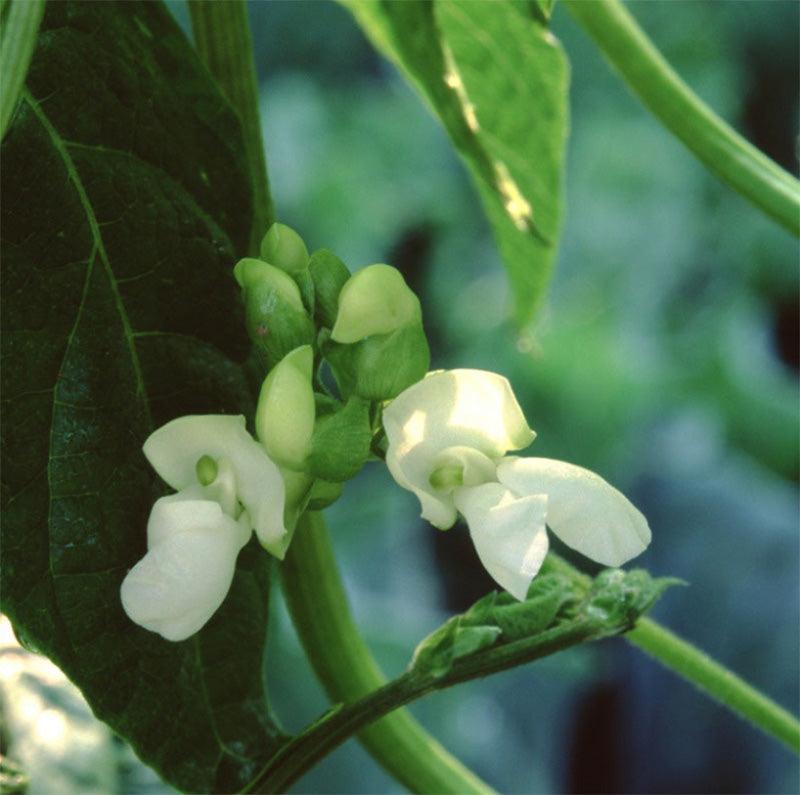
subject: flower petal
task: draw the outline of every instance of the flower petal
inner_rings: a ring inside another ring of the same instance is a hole
[[[189,487],[175,494],[160,498],[153,506],[147,523],[147,534],[148,550],[153,548],[167,539],[170,535],[190,530],[205,530],[225,527],[227,532],[233,532],[239,545],[236,551],[246,544],[250,536],[249,516],[244,524],[236,521],[224,513],[222,507],[218,502],[207,499],[203,493],[207,489],[198,485]],[[231,519],[229,524],[222,519]]]
[[[422,505],[422,516],[438,527],[445,528],[452,525],[456,515],[452,497],[431,486],[430,479],[438,455],[449,448],[465,447],[474,449],[491,459],[500,457],[510,450],[525,447],[533,440],[534,434],[528,426],[506,378],[486,371],[464,369],[434,372],[404,391],[383,410],[383,422],[389,444],[386,461],[397,482],[417,495]]]
[[[546,494],[548,498],[547,525],[565,544],[602,565],[617,567],[646,550],[651,538],[651,533],[646,519],[625,496],[596,474],[586,469],[564,462],[542,458],[511,458],[506,459],[498,465],[498,480],[518,495]]]
[[[158,474],[173,488],[180,490],[196,483],[196,466],[198,459],[205,455],[229,461],[234,473],[238,497],[247,511],[260,538],[276,540],[286,533],[283,521],[285,495],[283,481],[276,465],[271,461],[263,448],[247,433],[243,416],[211,415],[197,415],[177,418],[153,432],[144,444],[144,453]]]
[[[212,512],[207,503],[189,500],[176,500],[166,505],[159,508],[158,530],[152,535],[158,540],[128,574],[122,583],[120,594],[124,610],[133,621],[171,641],[183,640],[196,632],[207,622],[222,603],[230,587],[234,573],[236,558],[242,545],[241,537],[249,535],[249,527],[225,515],[217,504],[217,523],[203,525]],[[176,523],[170,528],[161,525],[165,510]],[[202,524],[193,524],[190,515]]]
[[[462,488],[455,493],[456,505],[467,521],[472,539],[481,562],[497,583],[519,600],[524,600],[533,577],[537,574],[547,553],[548,543],[544,520],[547,507],[547,499],[543,494],[518,498],[499,483],[487,483],[479,486]]]

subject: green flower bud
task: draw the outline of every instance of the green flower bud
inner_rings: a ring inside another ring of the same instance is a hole
[[[263,238],[260,247],[260,255],[263,260],[289,273],[303,271],[308,267],[309,259],[308,251],[301,237],[292,229],[284,224],[274,223]]]
[[[291,351],[300,346],[312,344],[315,336],[315,329],[312,321],[305,309],[299,288],[293,279],[279,268],[257,259],[246,258],[239,261],[234,270],[234,275],[243,290],[247,327],[250,338],[265,355],[267,367],[272,368]]]
[[[338,345],[330,341],[325,345],[325,355],[332,367],[341,391],[345,395],[355,394],[370,400],[387,400],[397,396],[404,390],[424,377],[430,367],[430,354],[426,337],[421,322],[416,322],[398,329],[390,334],[373,336],[351,345]]]
[[[422,325],[422,316],[419,300],[407,285],[400,272],[388,265],[376,264],[367,267],[352,276],[339,292],[336,320],[325,348],[325,354],[332,366],[343,395],[355,394],[370,400],[384,400],[392,398],[424,376],[430,364],[429,349]]]
[[[332,413],[319,417],[315,426],[306,468],[315,476],[328,481],[339,482],[352,478],[361,468],[369,456],[372,433],[369,416],[369,403],[358,397],[351,397],[343,407]]]
[[[315,404],[312,384],[313,350],[308,344],[294,349],[276,365],[266,378],[262,386],[256,411],[256,433],[271,459],[281,466],[294,470],[304,470],[306,459],[310,451],[315,418]]]
[[[328,507],[336,501],[341,495],[343,488],[342,483],[336,483],[318,479],[314,483],[311,489],[307,505],[307,509],[313,511],[318,511]]]
[[[388,334],[402,327],[415,323],[421,323],[422,317],[419,301],[398,270],[388,265],[376,264],[367,267],[353,275],[342,288],[338,298],[339,303],[337,317],[330,336],[336,343],[350,344],[371,336]]]
[[[314,282],[315,294],[315,319],[318,325],[322,327],[333,328],[338,311],[339,301],[339,294],[351,275],[345,264],[330,251],[323,249],[312,254],[309,264],[309,271]]]

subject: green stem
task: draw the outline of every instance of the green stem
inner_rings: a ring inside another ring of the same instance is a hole
[[[618,0],[562,0],[572,16],[596,42],[606,57],[648,109],[713,172],[738,192],[796,236],[800,236],[800,182],[749,143],[716,115],[680,78]]]
[[[382,686],[385,680],[353,622],[324,525],[320,516],[309,515],[302,519],[283,567],[284,587],[296,627],[316,671],[333,701],[352,701]],[[254,181],[254,221],[250,250],[257,253],[261,236],[274,218],[261,135],[252,47],[245,2],[238,0],[223,3],[190,0],[189,7],[197,50],[242,120],[247,155]],[[400,710],[362,731],[358,739],[389,772],[412,791],[479,795],[491,795],[493,791],[451,755],[404,710]]]
[[[8,5],[3,8],[2,32],[0,42],[0,139],[4,136],[21,92],[35,46],[39,27],[44,12],[45,0],[9,0]]]
[[[734,712],[767,734],[783,743],[800,756],[800,722],[786,710],[700,650],[649,618],[642,618],[637,623],[636,627],[625,635],[626,640],[644,651],[663,665],[693,684],[713,699]],[[590,581],[588,577],[562,559],[551,553],[549,559],[552,566],[585,585]]]
[[[366,729],[370,724],[402,706],[435,691],[534,661],[577,644],[624,631],[630,625],[598,618],[583,618],[532,636],[487,649],[454,661],[451,668],[441,676],[411,670],[355,702],[335,708],[284,747],[248,788],[248,792],[283,792],[306,771],[357,731],[368,732],[394,717],[397,713]],[[419,779],[407,783],[419,789]],[[424,791],[441,792],[437,789]]]
[[[628,641],[659,661],[665,666],[694,684],[713,699],[724,705],[769,735],[779,740],[800,756],[800,723],[786,710],[701,651],[652,620],[642,619],[635,628],[625,636]]]
[[[252,41],[245,0],[189,0],[189,8],[196,49],[241,120],[246,155],[252,181],[254,208],[250,253],[257,254],[261,238],[274,220],[274,209],[270,193],[260,120],[256,72],[254,62]]]
[[[381,688],[386,681],[352,619],[324,521],[320,514],[308,513],[301,520],[281,569],[283,586],[290,612],[301,641],[316,672],[333,702],[353,702]],[[398,710],[360,731],[359,740],[380,764],[406,787],[415,792],[460,793],[471,795],[486,795],[494,791],[453,757],[404,710]]]

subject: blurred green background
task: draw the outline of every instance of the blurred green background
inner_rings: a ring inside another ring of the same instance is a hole
[[[278,217],[304,234],[310,248],[330,247],[353,268],[381,260],[399,266],[421,297],[436,367],[483,367],[508,375],[538,437],[531,452],[588,466],[622,489],[650,519],[655,541],[636,564],[689,581],[689,588],[672,590],[656,608],[657,617],[797,713],[800,646],[798,598],[798,261],[796,241],[713,178],[633,99],[564,10],[557,7],[552,26],[572,61],[571,126],[566,172],[567,214],[554,282],[534,325],[522,331],[511,326],[505,275],[475,193],[447,138],[416,95],[371,49],[347,13],[332,2],[252,2],[250,9],[260,83],[265,144]],[[795,793],[800,789],[797,759],[616,639],[430,697],[412,709],[443,743],[502,792]],[[394,486],[384,469],[372,464],[348,488],[328,518],[357,618],[388,674],[400,673],[420,637],[491,588],[462,526],[443,534],[420,521],[414,497]],[[796,173],[800,5],[794,2],[657,2],[630,3],[633,12],[682,76],[715,110],[786,168]],[[89,715],[67,687],[12,663],[24,655],[7,641],[0,651],[7,744],[31,776],[31,793],[168,791]],[[299,729],[327,706],[277,599],[268,671],[276,710],[288,729]],[[364,793],[401,791],[352,740],[294,786],[295,792]],[[43,713],[54,709],[68,738],[81,726],[96,734],[59,766],[55,742],[25,740]],[[40,707],[10,708],[13,687],[32,690]],[[186,10],[176,1],[170,7],[186,27]]]

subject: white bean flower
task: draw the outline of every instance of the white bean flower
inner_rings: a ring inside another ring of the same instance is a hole
[[[180,417],[155,431],[144,444],[144,453],[155,470],[177,493],[155,501],[147,526],[147,553],[126,576],[121,587],[121,602],[127,614],[135,622],[171,641],[183,640],[199,630],[222,604],[233,578],[237,556],[254,529],[264,548],[274,552],[283,549],[287,531],[284,525],[285,486],[281,473],[262,447],[246,430],[242,416],[209,415]]]
[[[624,496],[596,474],[575,465],[544,458],[519,458],[505,454],[528,446],[534,438],[507,379],[485,370],[436,371],[403,392],[384,409],[383,421],[388,441],[386,463],[396,482],[419,497],[423,517],[440,529],[450,528],[462,513],[479,557],[490,575],[515,598],[523,600],[533,577],[538,573],[548,550],[547,526],[569,547],[606,566],[619,566],[644,551],[652,538],[646,519]]]

